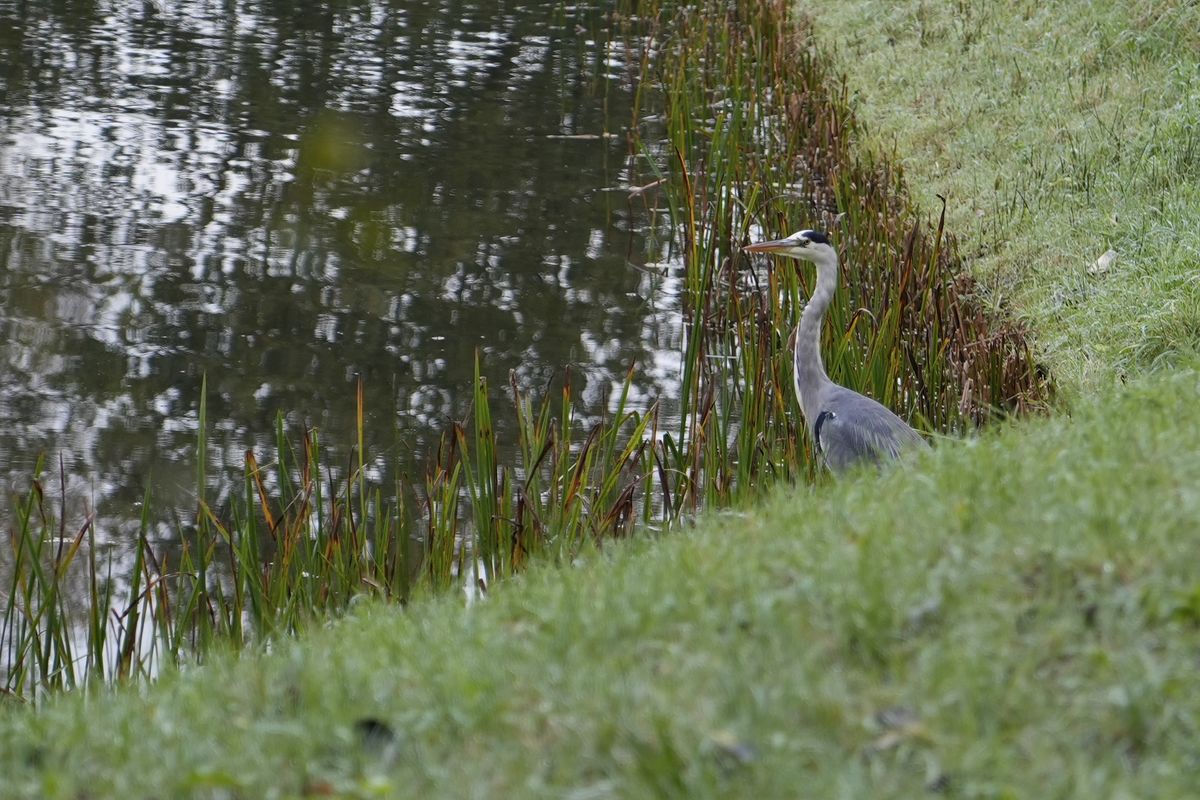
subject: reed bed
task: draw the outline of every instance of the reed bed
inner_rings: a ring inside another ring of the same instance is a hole
[[[197,443],[197,507],[171,558],[147,539],[153,498],[143,503],[143,529],[121,575],[97,544],[91,516],[68,529],[67,511],[37,479],[7,524],[0,634],[0,692],[33,702],[48,692],[153,675],[165,665],[199,661],[214,647],[239,647],[289,634],[368,595],[404,603],[420,593],[462,587],[477,597],[536,558],[567,563],[617,537],[672,528],[704,508],[743,504],[779,481],[814,480],[818,474],[792,398],[789,338],[812,278],[791,266],[749,262],[739,248],[752,238],[820,225],[831,229],[843,253],[843,279],[827,325],[824,348],[831,377],[883,400],[930,432],[960,433],[997,415],[1024,411],[1045,401],[1046,391],[1018,326],[986,312],[943,224],[926,220],[907,198],[903,176],[885,162],[855,150],[856,130],[844,88],[810,44],[804,24],[790,18],[789,2],[708,2],[693,7],[645,3],[614,16],[613,35],[624,39],[639,98],[628,141],[647,183],[660,180],[661,201],[675,221],[686,275],[681,413],[678,420],[628,403],[635,364],[608,419],[582,431],[569,379],[560,393],[537,397],[525,386],[489,387],[477,364],[472,415],[447,429],[422,481],[382,487],[367,480],[362,388],[357,397],[357,441],[351,463],[335,470],[323,462],[318,432],[276,429],[276,448],[267,463],[247,452],[242,499],[222,515],[206,503],[204,397]],[[642,140],[651,95],[662,97],[668,142]],[[517,442],[497,441],[492,407],[517,419]]]

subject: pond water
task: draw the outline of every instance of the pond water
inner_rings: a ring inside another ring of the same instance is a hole
[[[246,448],[266,462],[274,451],[274,419],[282,412],[291,431],[318,427],[329,464],[346,464],[354,438],[355,384],[364,380],[373,479],[421,475],[442,430],[468,411],[476,349],[497,401],[505,394],[510,371],[537,395],[569,369],[584,412],[602,416],[632,362],[640,364],[634,394],[640,403],[676,395],[680,328],[673,282],[657,276],[671,234],[661,214],[626,189],[648,180],[628,141],[634,82],[606,3],[298,0],[41,0],[0,3],[0,472],[5,482],[0,511],[27,489],[41,457],[48,492],[58,494],[60,456],[68,485],[68,515],[77,520],[94,507],[101,541],[126,541],[138,529],[139,502],[149,488],[162,537],[174,536],[196,506],[196,440],[202,376],[208,380],[209,491],[218,506],[237,491]]]

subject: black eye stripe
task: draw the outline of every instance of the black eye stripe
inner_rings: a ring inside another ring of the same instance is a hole
[[[828,237],[824,232],[809,230],[804,233],[804,237],[810,241],[815,243],[826,244],[830,244]]]

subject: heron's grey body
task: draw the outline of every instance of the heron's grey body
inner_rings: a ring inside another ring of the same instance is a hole
[[[823,233],[805,229],[784,239],[750,245],[745,249],[751,252],[764,252],[814,262],[817,268],[816,287],[802,314],[797,330],[794,357],[794,388],[814,446],[830,470],[839,473],[858,463],[893,459],[909,448],[928,448],[927,444],[915,430],[882,404],[859,393],[833,383],[826,374],[820,352],[820,335],[825,312],[836,290],[838,269],[836,252]]]

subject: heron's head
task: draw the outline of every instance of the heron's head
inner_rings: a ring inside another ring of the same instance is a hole
[[[816,262],[836,258],[836,254],[826,234],[820,231],[806,229],[795,233],[785,238],[752,244],[744,247],[744,251],[754,253],[769,253],[801,260]]]

